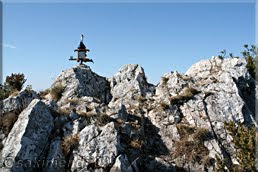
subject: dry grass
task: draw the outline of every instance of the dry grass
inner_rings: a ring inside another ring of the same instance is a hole
[[[175,143],[176,150],[173,156],[178,157],[185,156],[186,160],[193,163],[198,162],[199,164],[204,163],[204,161],[208,156],[209,152],[207,148],[204,145],[198,144],[198,142],[188,140],[184,139],[179,141]]]
[[[51,87],[50,94],[51,96],[54,101],[58,101],[62,96],[62,93],[64,89],[64,86],[62,84],[59,84],[55,85],[52,89]]]
[[[169,104],[168,104],[165,102],[161,102],[160,105],[161,106],[163,110],[165,110],[169,109]]]
[[[190,87],[187,87],[183,89],[180,95],[184,97],[186,99],[187,98],[191,98],[196,94],[199,92],[194,88]]]
[[[60,108],[58,111],[59,114],[64,115],[68,115],[72,112],[72,108],[65,107],[67,108]]]
[[[175,158],[185,156],[186,160],[193,163],[198,162],[196,163],[208,165],[211,163],[207,163],[210,161],[208,156],[209,152],[207,148],[204,145],[204,141],[209,140],[212,136],[209,130],[205,128],[200,128],[202,127],[197,128],[185,125],[179,124],[181,125],[177,125],[177,127],[179,134],[181,138],[180,140],[175,142],[175,150],[174,154]]]
[[[47,90],[42,91],[41,90],[38,94],[41,99],[44,99],[46,95],[50,93],[50,89],[45,89]]]
[[[123,119],[119,118],[114,121],[119,125],[121,125],[125,123],[125,121]]]
[[[94,111],[94,108],[90,106],[87,106],[86,108],[86,112],[82,111],[78,111],[77,114],[79,115],[87,118],[97,115],[96,111]]]
[[[139,123],[133,122],[131,123],[130,123],[134,130],[138,131],[141,127],[141,125],[137,124]]]
[[[134,139],[130,141],[129,146],[136,149],[140,149],[142,147],[143,143],[140,139],[136,138],[138,139]]]
[[[79,135],[77,134],[73,135],[69,135],[64,138],[61,144],[61,148],[64,154],[64,155],[68,155],[72,149],[76,146],[77,146],[77,145],[79,141]]]
[[[80,99],[78,98],[73,98],[71,99],[67,99],[63,100],[66,102],[64,103],[69,103],[74,106],[78,105],[80,101]]]
[[[96,116],[97,121],[97,125],[100,126],[104,126],[110,122],[111,122],[111,118],[107,115],[105,114],[101,114]]]
[[[12,128],[18,117],[14,112],[8,112],[4,114],[2,114],[4,115],[0,117],[0,129],[2,129],[5,135],[8,135]]]
[[[191,79],[189,76],[183,75],[178,73],[178,78],[179,76],[182,80],[187,81]]]
[[[171,97],[170,98],[171,103],[175,103],[181,100],[188,100],[194,97],[194,95],[195,95],[200,92],[194,88],[190,87],[185,87],[178,95]]]
[[[169,79],[170,78],[162,77],[162,83],[166,85]]]
[[[176,126],[176,127],[181,138],[183,138],[187,137],[195,132],[196,128],[192,126],[190,126],[186,124],[179,124],[177,125]]]
[[[15,89],[16,90],[14,90],[11,92],[11,96],[18,96],[19,92],[19,91]]]
[[[198,141],[203,142],[206,140],[210,139],[212,136],[211,132],[206,128],[204,128],[200,127],[202,128],[197,128],[196,133],[195,131],[193,139]]]
[[[138,100],[140,103],[145,103],[143,102],[147,101],[146,97],[142,96],[140,96],[139,95]]]

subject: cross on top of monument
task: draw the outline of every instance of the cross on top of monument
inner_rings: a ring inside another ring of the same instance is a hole
[[[81,63],[79,64],[83,64],[83,62],[90,62],[94,63],[92,59],[87,58],[87,52],[91,51],[90,50],[86,48],[86,47],[83,42],[84,35],[82,33],[81,35],[80,42],[78,48],[73,51],[76,52],[77,52],[77,56],[76,58],[72,58],[74,57],[72,56],[71,55],[69,60],[76,60],[76,61]]]

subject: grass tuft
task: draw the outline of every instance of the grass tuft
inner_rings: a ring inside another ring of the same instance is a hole
[[[62,84],[59,84],[55,85],[55,86],[51,88],[50,93],[51,96],[54,101],[58,101],[62,96],[63,90],[64,90],[64,86]]]
[[[75,146],[77,146],[77,145],[79,141],[79,135],[77,134],[73,135],[69,135],[64,138],[61,144],[61,148],[64,154],[64,155],[68,155]]]

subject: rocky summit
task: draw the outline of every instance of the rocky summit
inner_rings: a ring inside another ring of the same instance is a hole
[[[225,166],[224,170],[231,171],[230,166],[242,165],[237,155],[236,145],[231,134],[225,127],[225,123],[231,121],[248,126],[256,125],[255,119],[256,81],[248,74],[247,61],[243,58],[232,58],[222,59],[215,56],[210,59],[201,61],[193,65],[184,75],[175,71],[164,74],[160,81],[156,86],[147,82],[143,67],[136,65],[125,65],[112,78],[107,78],[94,73],[87,65],[80,65],[63,71],[50,88],[39,94],[30,89],[25,89],[1,101],[0,117],[0,171],[47,171],[94,171],[129,172],[152,171],[216,171],[223,161]]]

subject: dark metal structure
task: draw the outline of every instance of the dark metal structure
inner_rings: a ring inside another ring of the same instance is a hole
[[[76,60],[76,61],[81,63],[79,64],[83,64],[83,62],[90,62],[94,63],[92,59],[87,58],[87,52],[91,51],[90,50],[86,48],[86,47],[83,42],[83,38],[84,38],[83,34],[81,34],[81,38],[80,43],[77,49],[74,50],[74,52],[77,52],[78,56],[77,54],[77,58],[73,58],[73,55],[72,57],[71,55],[69,60]]]

